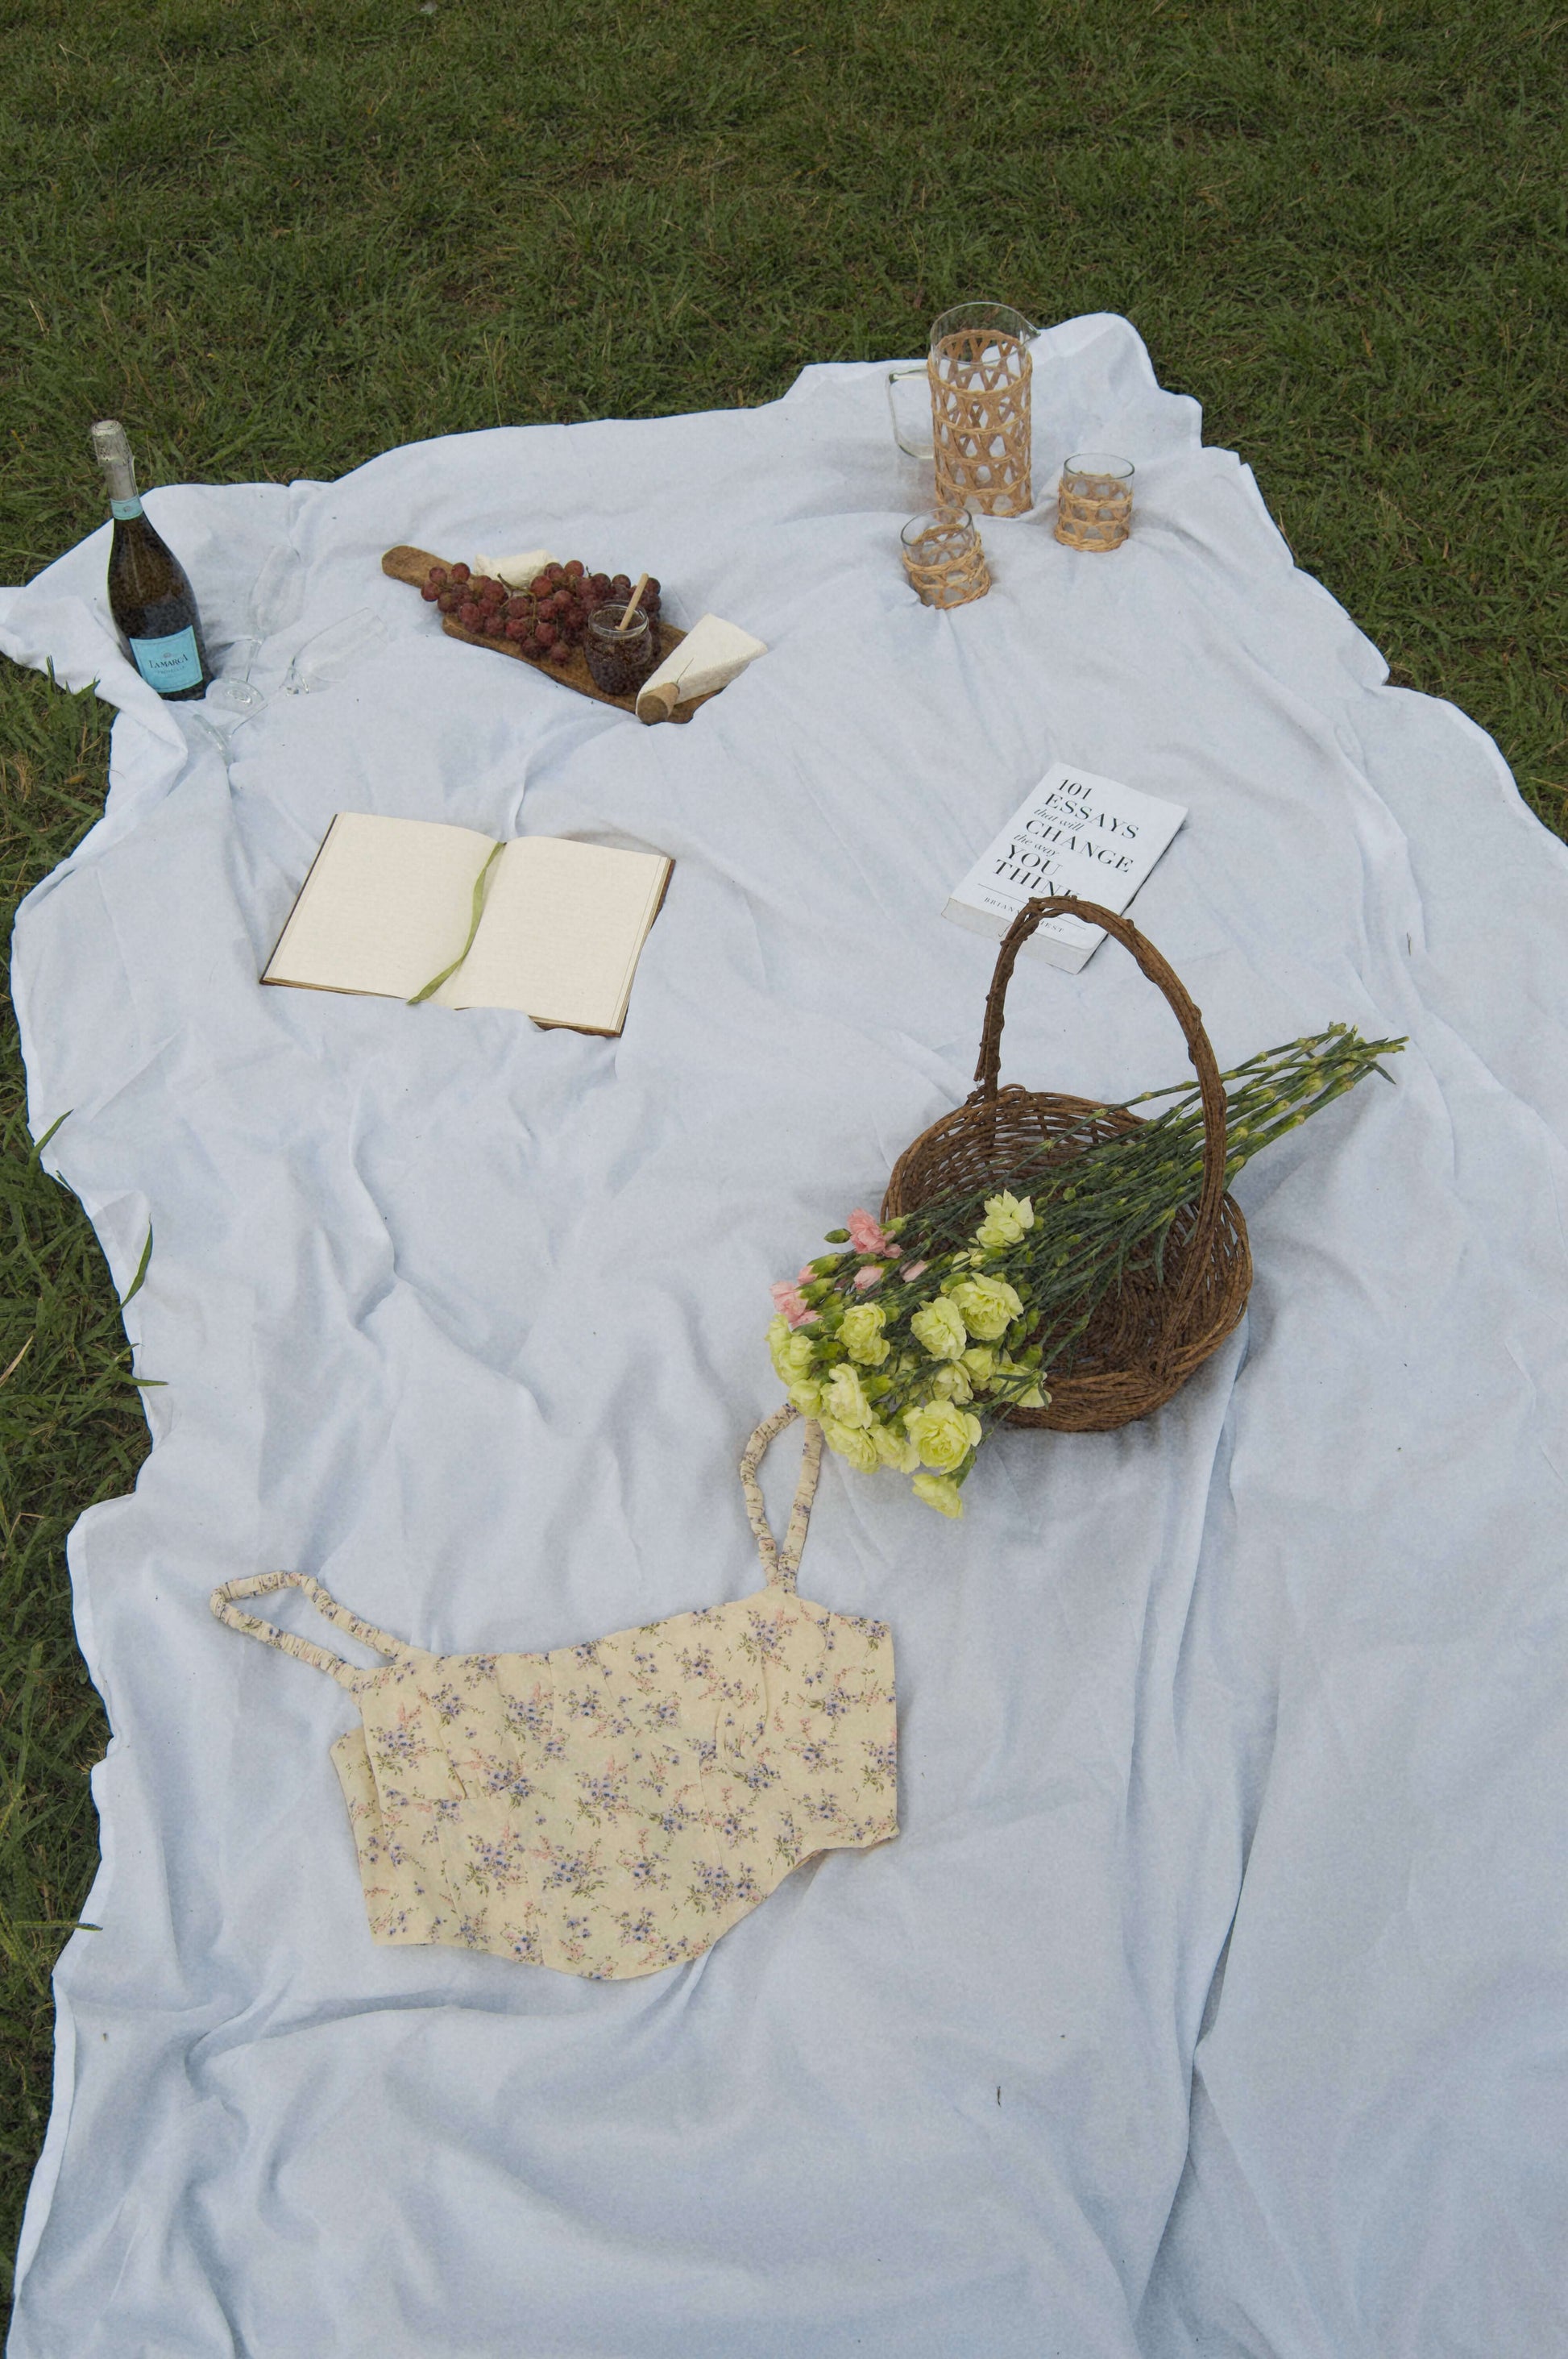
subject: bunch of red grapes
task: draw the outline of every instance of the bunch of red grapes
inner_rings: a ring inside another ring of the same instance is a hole
[[[432,566],[421,595],[470,631],[514,642],[525,656],[563,665],[586,633],[590,616],[603,605],[618,614],[629,602],[633,585],[629,576],[590,572],[580,560],[549,564],[523,592],[514,591],[497,578],[473,574],[466,564]],[[654,624],[660,611],[660,584],[650,577],[637,603]]]

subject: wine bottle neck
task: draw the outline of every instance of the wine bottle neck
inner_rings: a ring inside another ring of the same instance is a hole
[[[135,471],[127,437],[119,420],[100,420],[92,427],[92,437],[94,451],[103,473],[113,516],[120,521],[142,515],[142,506],[136,488]]]

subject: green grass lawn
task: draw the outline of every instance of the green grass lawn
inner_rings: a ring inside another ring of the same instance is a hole
[[[101,414],[125,419],[146,482],[334,476],[395,442],[498,423],[658,413],[772,398],[806,361],[916,353],[934,312],[968,294],[1010,299],[1042,321],[1110,308],[1137,322],[1162,382],[1203,401],[1208,437],[1248,459],[1293,549],[1385,651],[1398,681],[1454,700],[1496,736],[1533,810],[1561,833],[1568,821],[1568,545],[1565,20],[1530,0],[1306,0],[1178,7],[1151,0],[687,0],[576,10],[460,0],[0,0],[0,183],[9,193],[0,298],[0,582],[26,580],[103,516],[86,429]],[[106,1733],[72,1644],[62,1542],[81,1507],[128,1486],[146,1441],[115,1303],[81,1215],[30,1158],[11,1028],[0,1106],[0,2267],[9,2252],[48,2112],[51,1962],[92,1875],[95,1836],[85,1773]],[[107,711],[0,666],[0,886],[12,907],[92,823],[105,788]]]

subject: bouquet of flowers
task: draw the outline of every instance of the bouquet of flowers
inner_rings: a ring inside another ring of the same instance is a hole
[[[883,1226],[862,1208],[825,1240],[833,1248],[772,1288],[775,1310],[767,1336],[774,1367],[797,1408],[820,1421],[828,1446],[861,1472],[891,1467],[911,1477],[916,1495],[946,1516],[962,1515],[961,1490],[989,1430],[1010,1408],[1044,1407],[1053,1368],[1065,1368],[1096,1309],[1131,1265],[1161,1270],[1165,1241],[1177,1213],[1197,1197],[1203,1173],[1204,1125],[1197,1086],[1185,1082],[1126,1102],[1129,1107],[1169,1100],[1160,1114],[1065,1158],[1046,1147],[1009,1172],[1008,1188],[942,1198]],[[1227,1088],[1226,1184],[1261,1148],[1356,1085],[1403,1040],[1365,1041],[1353,1027],[1336,1024],[1322,1034],[1267,1051],[1222,1076]]]

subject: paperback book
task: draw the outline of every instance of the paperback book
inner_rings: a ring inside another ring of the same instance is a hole
[[[1118,782],[1066,765],[1055,765],[1043,779],[957,886],[946,904],[943,916],[969,929],[1000,940],[1028,899],[1047,896],[1072,896],[1122,915],[1184,821],[1187,810]],[[1043,919],[1025,949],[1068,972],[1079,971],[1105,938],[1101,929],[1065,913]]]

